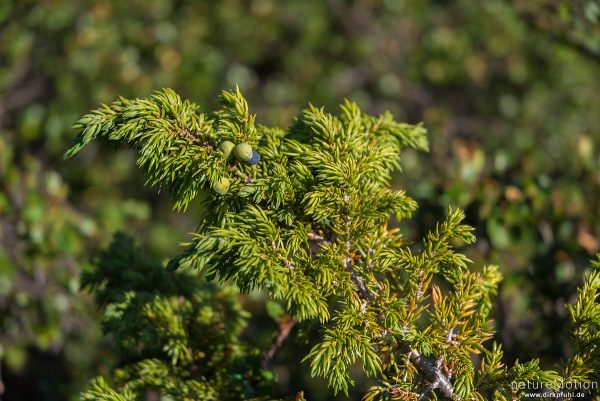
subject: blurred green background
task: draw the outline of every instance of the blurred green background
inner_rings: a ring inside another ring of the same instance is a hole
[[[178,252],[178,242],[187,240],[197,224],[197,207],[184,215],[171,212],[169,198],[146,189],[129,150],[114,152],[94,144],[72,161],[61,160],[73,132],[70,127],[85,111],[119,96],[141,97],[166,86],[211,110],[220,91],[238,83],[261,123],[286,126],[308,101],[332,110],[347,96],[371,114],[389,110],[399,119],[412,123],[423,121],[429,132],[431,153],[402,155],[405,173],[395,180],[421,205],[413,221],[402,227],[416,240],[443,216],[449,203],[464,208],[479,237],[477,245],[464,250],[477,264],[498,263],[506,277],[496,308],[498,339],[504,343],[508,361],[538,357],[548,366],[567,356],[565,303],[572,301],[590,255],[600,250],[600,3],[596,0],[377,1],[373,0],[305,0],[301,1],[249,0],[196,1],[190,0],[1,0],[0,5],[0,395],[1,400],[74,400],[88,379],[109,369],[114,358],[101,338],[97,314],[89,294],[79,293],[79,272],[118,229],[136,234],[148,254],[165,260]],[[283,395],[304,389],[310,399],[326,399],[323,382],[307,380],[306,367],[297,365],[305,349],[288,341],[274,362]],[[269,320],[261,296],[253,295],[245,300],[256,319],[250,335],[267,340],[276,323]]]

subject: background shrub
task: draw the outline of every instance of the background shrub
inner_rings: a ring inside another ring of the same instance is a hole
[[[538,2],[489,0],[475,7],[472,2],[336,0],[275,3],[269,0],[237,1],[120,1],[8,0],[0,4],[0,300],[1,369],[6,399],[71,399],[88,379],[107,367],[112,357],[99,338],[98,318],[88,296],[79,292],[79,272],[119,228],[135,233],[150,255],[162,258],[177,253],[177,240],[187,240],[197,220],[172,212],[165,196],[141,189],[144,180],[134,167],[131,151],[101,152],[93,146],[75,163],[64,164],[61,157],[73,132],[69,128],[84,111],[120,96],[145,96],[166,85],[209,109],[221,88],[239,85],[264,123],[287,126],[308,100],[332,108],[347,96],[371,114],[389,110],[400,120],[415,123],[423,120],[429,131],[430,155],[406,154],[402,165],[412,173],[397,181],[420,205],[408,235],[423,236],[444,213],[449,202],[466,210],[467,223],[475,227],[479,243],[466,251],[472,259],[499,264],[506,275],[495,316],[507,359],[538,357],[552,362],[569,354],[562,341],[567,332],[564,303],[572,301],[590,256],[599,250],[600,217],[600,120],[598,112],[600,41],[598,33],[599,9],[595,1],[542,1]],[[298,351],[291,346],[282,350],[276,370],[284,387],[306,389],[310,399],[319,399],[319,383],[295,383],[301,376],[284,361]],[[260,339],[262,322],[271,324],[260,295],[254,294],[244,300],[257,319],[248,329]]]

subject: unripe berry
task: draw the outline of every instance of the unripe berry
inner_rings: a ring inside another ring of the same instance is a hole
[[[235,145],[233,142],[229,141],[226,140],[221,143],[219,149],[223,152],[224,156],[227,161],[231,160],[233,157],[233,151],[235,147]]]
[[[235,156],[238,160],[246,162],[250,160],[251,159],[253,155],[253,151],[251,146],[247,143],[240,143],[235,147],[234,154]]]
[[[259,153],[255,150],[253,150],[252,153],[252,157],[247,163],[251,165],[253,165],[257,164],[260,160],[261,159]]]
[[[218,181],[217,181],[213,187],[213,189],[216,193],[220,195],[224,195],[227,193],[230,186],[230,182],[228,178],[223,177]]]

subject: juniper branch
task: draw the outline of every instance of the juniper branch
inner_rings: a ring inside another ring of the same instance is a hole
[[[450,380],[440,369],[440,368],[434,365],[415,349],[410,349],[409,354],[411,359],[422,373],[424,374],[431,383],[431,390],[435,389],[439,389],[448,399],[452,399],[454,392],[453,386]]]
[[[202,114],[198,106],[180,99],[173,91],[163,90],[146,99],[120,99],[83,117],[75,126],[81,131],[67,155],[71,156],[93,139],[127,144],[138,151],[138,163],[148,175],[149,184],[170,190],[176,208],[185,209],[202,191],[204,215],[194,236],[182,254],[169,262],[169,270],[196,269],[207,279],[235,285],[240,291],[262,290],[285,308],[293,320],[283,323],[273,344],[257,363],[267,364],[296,324],[319,323],[320,337],[306,356],[312,374],[326,377],[335,394],[354,384],[350,367],[359,360],[364,373],[383,384],[369,392],[368,399],[384,393],[457,400],[482,400],[488,389],[508,397],[512,380],[537,380],[548,382],[558,377],[555,372],[542,370],[537,360],[504,367],[501,346],[484,344],[494,335],[488,314],[501,277],[498,267],[486,266],[479,273],[470,268],[471,261],[456,250],[456,242],[473,243],[472,228],[462,224],[464,213],[457,209],[449,209],[447,218],[426,236],[419,247],[411,247],[398,231],[386,228],[393,216],[400,223],[416,209],[416,203],[400,190],[391,189],[391,175],[400,169],[399,154],[406,149],[428,150],[423,126],[396,122],[388,112],[380,116],[365,115],[355,103],[345,102],[336,116],[312,105],[305,109],[288,130],[258,126],[239,90],[222,93],[220,111]],[[143,349],[155,356],[120,373],[128,389],[160,384],[164,389],[181,388],[190,394],[205,394],[216,385],[188,376],[201,365],[193,359],[207,352],[190,352],[186,324],[199,313],[198,302],[205,302],[218,309],[212,297],[173,297],[172,291],[188,288],[166,276],[166,272],[153,268],[141,274],[126,274],[142,262],[132,250],[118,255],[102,272],[112,278],[102,282],[101,275],[89,275],[101,303],[112,304],[106,327],[122,339],[124,349]],[[588,369],[598,357],[597,274],[588,278],[581,294],[581,301],[572,307],[578,351],[563,375],[592,377]],[[145,344],[139,337],[140,328],[161,340],[156,344]],[[230,312],[244,321],[226,297],[223,313]],[[473,366],[473,354],[485,353],[480,367]],[[237,331],[220,333],[235,344]],[[100,282],[118,292],[103,291]],[[157,293],[147,293],[155,285]],[[213,351],[211,343],[202,345]]]

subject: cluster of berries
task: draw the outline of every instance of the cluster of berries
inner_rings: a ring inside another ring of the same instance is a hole
[[[220,144],[219,148],[223,153],[227,161],[231,161],[234,157],[241,162],[246,162],[247,164],[254,165],[260,161],[260,156],[256,150],[253,150],[250,144],[243,142],[236,145],[230,141],[224,141]],[[223,176],[213,187],[214,191],[219,195],[223,195],[227,193],[231,183],[229,179]]]

